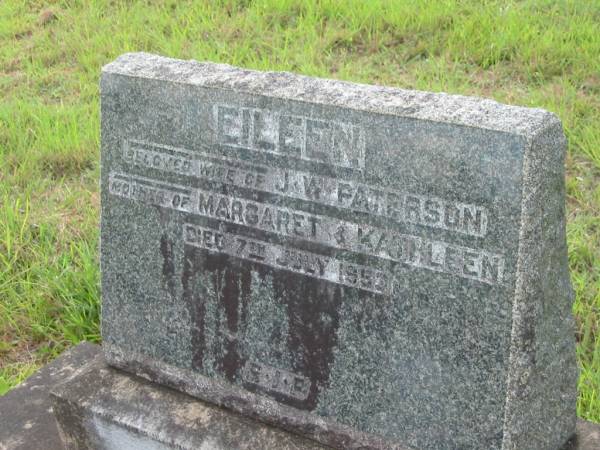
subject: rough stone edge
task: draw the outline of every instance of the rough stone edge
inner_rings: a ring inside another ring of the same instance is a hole
[[[173,366],[146,356],[125,350],[113,344],[103,343],[104,358],[108,364],[156,383],[170,387],[245,416],[298,434],[335,449],[346,450],[413,450],[413,448],[396,442],[389,442],[382,438],[353,430],[352,428],[310,413],[282,404],[270,399],[250,392],[225,382],[211,379],[193,371]]]
[[[566,150],[566,143],[561,123],[556,117],[527,138],[526,147],[523,158],[521,214],[514,300],[512,307],[512,325],[509,362],[506,386],[507,392],[504,418],[502,450],[520,450],[526,429],[531,434],[531,424],[525,422],[525,413],[529,399],[536,387],[531,385],[536,378],[535,368],[536,337],[534,333],[535,321],[540,308],[539,299],[541,292],[542,254],[544,241],[544,231],[542,227],[542,187],[553,168],[544,167],[544,134],[554,135],[560,155],[556,158],[560,163],[559,173],[564,177],[564,161]],[[575,433],[576,417],[574,413],[572,428],[558,443],[540,442],[540,445],[549,445],[554,448],[562,446],[571,439]],[[575,351],[574,333],[573,329],[573,355]],[[561,235],[566,246],[566,234]],[[568,260],[556,263],[568,264]],[[567,273],[567,282],[571,288]],[[562,373],[555,376],[567,376]],[[573,296],[569,300],[572,305]]]
[[[87,437],[87,433],[85,428],[82,423],[87,417],[85,410],[78,405],[74,404],[51,392],[50,396],[52,400],[58,431],[66,450],[81,448],[91,449],[94,447]]]
[[[77,378],[86,376],[91,372],[100,372],[105,363],[103,345],[94,358],[86,363],[72,375],[54,386],[49,393],[54,409],[59,432],[67,450],[96,449],[98,443],[95,436],[90,435],[88,427],[93,423],[95,418],[99,419],[123,429],[141,438],[146,437],[171,448],[179,448],[176,442],[171,442],[159,433],[154,433],[149,431],[143,432],[136,424],[125,421],[123,415],[118,413],[110,414],[99,405],[91,402],[86,397],[82,398],[72,391],[73,383]],[[124,375],[130,377],[128,383],[139,383],[129,371]],[[157,384],[156,389],[164,389],[164,387]]]
[[[93,449],[97,448],[97,437],[90,435],[88,427],[94,423],[94,419],[101,420],[108,424],[113,425],[141,438],[147,438],[171,448],[182,448],[177,443],[171,442],[159,433],[153,433],[147,430],[143,430],[126,421],[118,414],[109,414],[99,409],[94,404],[86,403],[81,404],[68,398],[64,388],[57,387],[50,393],[53,403],[59,431],[67,450]],[[68,383],[63,384],[68,387]]]
[[[83,365],[99,352],[99,346],[86,342],[82,342],[75,347],[69,348],[55,359],[38,370],[28,378],[0,398],[0,450],[27,450],[43,448],[47,450],[64,450],[55,419],[52,412],[52,403],[48,395],[48,389],[72,375]]]
[[[473,97],[386,87],[298,75],[287,72],[265,72],[243,69],[224,64],[179,60],[141,52],[124,54],[102,68],[102,75],[113,74],[134,77],[159,80],[258,95],[294,101],[341,107],[361,111],[481,128],[525,136],[533,135],[550,121],[558,120],[554,114],[540,108],[529,108],[502,104],[493,100]]]
[[[148,429],[143,427],[143,423],[126,421],[117,409],[111,410],[101,406],[97,408],[87,395],[79,399],[76,386],[85,386],[85,380],[89,373],[96,372],[100,368],[100,374],[105,369],[109,371],[110,377],[124,378],[128,380],[126,386],[147,385],[147,380],[136,380],[135,376],[128,373],[117,374],[118,370],[110,368],[106,366],[99,346],[93,346],[96,353],[94,357],[87,360],[79,360],[79,367],[87,367],[91,369],[77,372],[84,379],[76,382],[74,378],[70,377],[54,386],[52,395],[55,413],[63,415],[63,420],[72,420],[69,424],[70,434],[74,439],[72,443],[74,448],[80,449],[82,444],[88,448],[94,448],[91,441],[87,440],[86,422],[93,421],[94,416],[125,429],[142,437],[147,437],[169,445],[178,445],[178,441],[165,439],[165,435],[148,433]],[[577,424],[577,433],[562,450],[590,450],[600,448],[600,425],[578,419]],[[155,389],[163,395],[175,396],[180,399],[187,395],[176,391],[169,393],[170,389],[157,385],[153,386],[149,385],[144,389],[135,389],[143,394],[145,389]],[[78,347],[72,350],[80,354],[83,349]],[[11,446],[5,449],[0,442],[0,450],[12,450]],[[236,415],[235,420],[239,420],[249,423],[243,418]],[[260,429],[261,425],[257,423],[254,425]],[[219,414],[229,414],[222,410]],[[207,405],[203,408],[214,408]],[[168,400],[166,404],[171,404]],[[69,380],[73,380],[74,384]]]
[[[115,427],[141,440],[149,440],[174,449],[234,449],[222,441],[241,439],[262,446],[245,448],[278,448],[274,442],[281,443],[284,449],[330,449],[308,438],[263,424],[204,402],[179,391],[138,377],[132,373],[119,370],[106,364],[102,351],[98,346],[96,357],[82,364],[87,368],[74,377],[70,377],[54,386],[50,393],[60,431],[68,450],[104,448],[101,444],[102,435],[98,434],[97,423]],[[213,425],[222,427],[213,434]],[[223,444],[214,447],[211,442]]]
[[[576,434],[562,450],[591,450],[600,448],[600,424],[589,422],[578,418],[576,428]]]
[[[93,358],[89,360],[73,371],[70,375],[53,386],[48,395],[53,405],[55,419],[58,426],[58,430],[62,440],[67,450],[78,448],[80,443],[86,443],[85,448],[94,449],[93,443],[88,440],[86,431],[82,421],[87,417],[85,410],[82,406],[70,401],[64,399],[61,395],[57,395],[57,392],[61,392],[73,380],[93,370],[95,364],[103,358],[101,348],[99,345],[98,351]],[[77,425],[69,427],[65,426],[68,421]]]

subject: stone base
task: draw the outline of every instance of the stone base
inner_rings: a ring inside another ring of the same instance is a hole
[[[50,389],[58,383],[70,377],[79,369],[84,366],[99,353],[101,347],[87,343],[83,343],[64,353],[58,358],[38,371],[17,387],[0,397],[0,450],[64,450],[64,448],[53,412],[51,399],[49,395]]]
[[[255,450],[259,449],[298,450],[314,450],[327,448],[312,441],[243,417],[184,394],[125,373],[106,365],[102,354],[98,353],[94,358],[80,368],[71,379],[53,389],[52,394],[55,413],[68,450],[98,449],[109,450],[164,450],[168,449],[211,450]]]
[[[106,365],[99,347],[89,344],[81,344],[63,355],[0,399],[0,450],[68,450],[72,449],[141,450],[186,449],[213,450],[278,449],[313,450],[326,448],[311,441],[210,405],[183,394],[124,373]],[[579,420],[577,427],[577,435],[565,450],[594,450],[600,448],[600,425]],[[53,413],[51,399],[64,438],[68,445],[63,444]],[[48,392],[54,385],[52,399]]]

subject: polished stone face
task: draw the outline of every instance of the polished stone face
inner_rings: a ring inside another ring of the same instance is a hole
[[[388,448],[406,445],[422,449],[481,449],[558,448],[574,430],[576,367],[564,228],[564,139],[559,121],[546,111],[512,107],[486,100],[359,85],[283,74],[250,72],[222,65],[177,61],[145,54],[128,54],[103,69],[102,81],[102,212],[101,249],[104,347],[110,363],[252,416],[304,433],[337,448]]]

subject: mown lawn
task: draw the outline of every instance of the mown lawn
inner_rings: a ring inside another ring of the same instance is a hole
[[[562,118],[569,143],[567,167],[568,234],[572,280],[577,294],[574,310],[578,325],[578,356],[581,368],[578,415],[600,422],[600,114],[600,2],[594,0],[480,1],[291,1],[287,0],[231,1],[37,1],[1,0],[0,5],[0,395],[69,346],[81,340],[99,341],[98,232],[99,117],[98,80],[101,66],[126,51],[147,51],[180,58],[219,61],[258,69],[287,70],[305,74],[418,89],[484,96],[508,103],[546,108]]]

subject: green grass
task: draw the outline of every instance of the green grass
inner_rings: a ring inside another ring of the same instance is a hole
[[[180,58],[219,61],[257,69],[286,70],[312,75],[411,88],[491,97],[503,102],[546,108],[561,117],[570,143],[567,165],[568,237],[572,278],[576,293],[575,313],[578,325],[578,357],[581,368],[578,415],[600,422],[600,123],[600,4],[597,0],[477,1],[293,1],[287,0],[186,2],[182,1],[70,1],[54,2],[3,0],[0,9],[0,395],[70,345],[81,340],[98,340],[99,291],[98,284],[98,170],[99,146],[98,79],[101,66],[123,52],[143,50]]]

